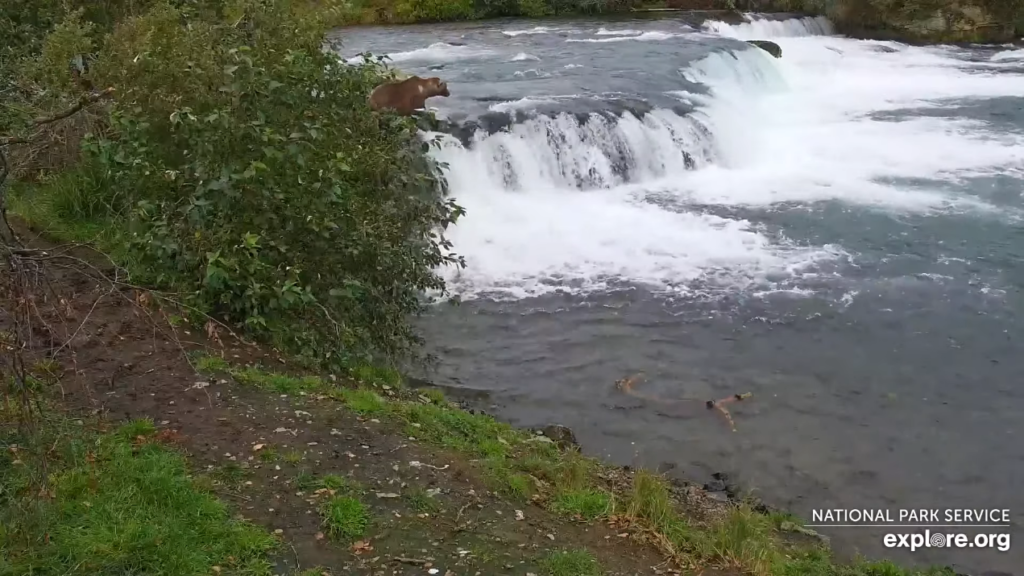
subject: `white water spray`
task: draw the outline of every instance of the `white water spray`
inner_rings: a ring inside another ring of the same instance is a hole
[[[468,210],[465,219],[448,231],[459,253],[466,256],[470,268],[461,272],[445,270],[451,287],[464,296],[485,295],[519,298],[557,290],[601,290],[623,282],[682,292],[693,289],[734,290],[788,288],[776,283],[814,273],[820,263],[848,256],[834,246],[801,246],[742,219],[706,213],[707,206],[767,210],[784,203],[838,202],[880,210],[925,213],[941,210],[994,211],[984,198],[951,192],[947,185],[966,177],[1002,173],[1024,168],[1024,137],[990,130],[983,122],[933,116],[886,120],[871,117],[880,112],[949,106],[952,100],[1024,94],[1024,76],[972,68],[940,50],[836,38],[823,18],[779,22],[754,19],[738,26],[711,22],[705,28],[733,38],[773,39],[784,48],[781,60],[751,46],[716,52],[682,66],[680,76],[709,89],[707,94],[675,92],[675,96],[697,106],[697,112],[685,118],[663,109],[644,114],[535,117],[496,134],[478,134],[467,148],[450,137],[436,156],[451,166],[448,177],[454,196]],[[521,109],[536,101],[558,102],[557,95],[492,105],[492,110]],[[646,33],[629,34],[599,30],[596,39],[634,40]],[[908,187],[900,179],[921,179],[924,184]]]
[[[825,17],[810,17],[797,19],[773,20],[762,18],[756,15],[746,14],[745,18],[748,22],[737,24],[729,24],[718,21],[708,21],[703,26],[703,30],[725,36],[745,40],[761,39],[759,40],[787,37],[796,37],[829,35],[833,33],[832,23]]]

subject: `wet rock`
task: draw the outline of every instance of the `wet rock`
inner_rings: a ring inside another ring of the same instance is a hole
[[[740,488],[726,472],[716,472],[712,474],[712,480],[704,485],[704,489],[709,492],[723,492],[727,494],[730,499],[737,499],[740,493]]]
[[[780,46],[774,42],[761,40],[747,40],[748,43],[764,50],[776,58],[781,58],[782,54],[782,51]]]
[[[566,426],[558,425],[547,425],[539,431],[544,435],[549,438],[562,448],[574,448],[578,447],[578,443],[572,430]]]
[[[757,498],[750,498],[749,504],[754,511],[760,514],[767,515],[783,511],[765,503],[763,501]]]
[[[726,492],[722,491],[707,491],[706,493],[709,498],[725,503],[730,502],[730,497]]]
[[[685,170],[696,170],[696,162],[691,154],[685,151],[682,152]]]
[[[724,482],[720,480],[715,479],[703,485],[704,490],[711,492],[726,492],[726,486]]]

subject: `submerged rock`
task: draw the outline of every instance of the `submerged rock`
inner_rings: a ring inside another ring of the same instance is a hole
[[[747,42],[752,45],[762,49],[776,58],[781,58],[782,54],[782,51],[780,46],[774,42],[761,40],[748,40]]]

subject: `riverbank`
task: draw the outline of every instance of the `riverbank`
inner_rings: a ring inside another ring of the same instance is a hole
[[[420,0],[392,2],[353,3],[334,11],[333,23],[337,26],[420,24],[508,18],[535,18],[604,16],[639,18],[669,16],[680,18],[699,27],[705,20],[712,19],[732,24],[744,22],[750,12],[761,18],[811,17],[826,16],[833,22],[837,33],[859,39],[895,41],[916,45],[939,44],[1002,44],[1017,41],[1024,33],[1024,17],[1014,4],[1000,0],[981,0],[971,3],[952,3],[945,0],[927,0],[908,6],[860,0],[844,0],[829,2],[819,0],[793,1],[673,0],[653,2],[634,2],[619,0],[602,0],[598,2],[568,3],[534,0],[476,3],[470,2],[434,4]]]
[[[4,443],[4,556],[12,572],[90,574],[129,565],[142,572],[162,568],[166,573],[329,574],[419,574],[434,567],[442,574],[669,574],[712,568],[716,574],[917,574],[886,563],[833,564],[824,545],[800,531],[798,520],[741,499],[723,500],[694,485],[669,481],[654,472],[609,467],[576,452],[567,433],[520,431],[449,402],[435,389],[410,389],[390,371],[364,369],[351,376],[310,374],[271,350],[249,344],[216,327],[201,333],[174,320],[181,315],[156,293],[118,284],[105,258],[83,247],[70,251],[37,238],[28,248],[47,251],[50,262],[41,271],[51,289],[51,298],[39,302],[35,319],[60,341],[13,342],[12,314],[4,314],[5,366],[15,353],[28,369],[31,391],[6,384]]]

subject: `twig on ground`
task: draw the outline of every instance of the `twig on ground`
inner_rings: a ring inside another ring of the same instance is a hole
[[[421,566],[429,563],[429,561],[425,559],[412,558],[396,556],[392,558],[392,560],[400,563],[412,565],[416,565]]]

